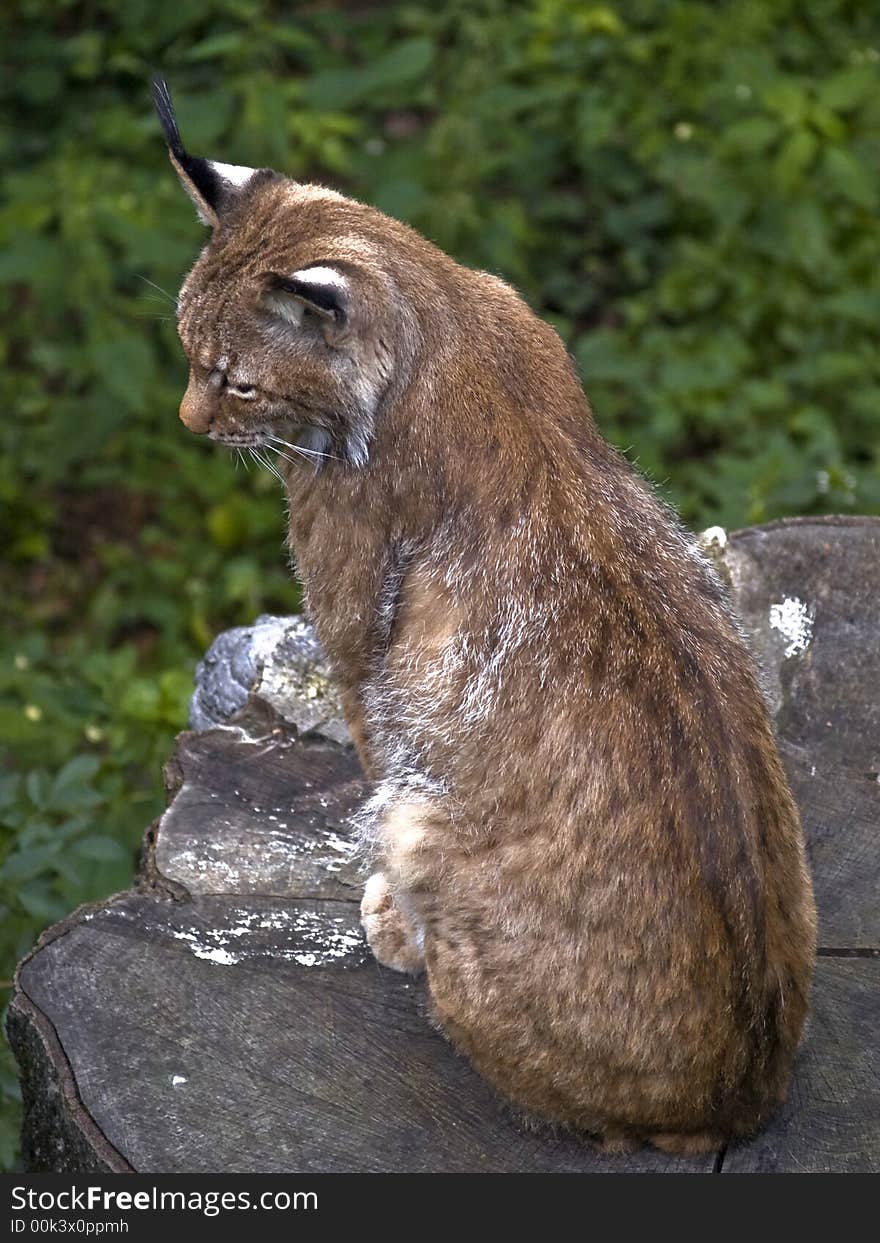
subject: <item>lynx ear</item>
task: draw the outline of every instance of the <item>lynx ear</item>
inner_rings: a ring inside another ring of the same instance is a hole
[[[299,270],[288,276],[275,273],[265,273],[264,284],[268,303],[281,317],[298,326],[302,323],[303,312],[306,308],[330,324],[343,325],[347,318],[350,293],[349,282],[343,274],[334,268],[322,264]]]
[[[183,147],[169,90],[163,78],[155,78],[152,84],[153,101],[168,145],[170,159],[185,189],[193,201],[200,219],[211,227],[217,227],[223,210],[247,184],[257,171],[249,167],[225,164],[190,155]]]

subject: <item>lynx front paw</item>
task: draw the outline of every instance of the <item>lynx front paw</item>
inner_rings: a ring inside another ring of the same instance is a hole
[[[395,904],[384,874],[380,872],[372,875],[367,881],[361,905],[361,920],[368,943],[377,960],[384,965],[399,971],[415,974],[424,969],[423,953],[416,943],[415,933]]]

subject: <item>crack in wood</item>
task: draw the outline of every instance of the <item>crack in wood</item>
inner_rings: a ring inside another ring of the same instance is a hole
[[[875,959],[880,958],[880,948],[874,947],[819,947],[816,952],[818,957],[856,958]]]

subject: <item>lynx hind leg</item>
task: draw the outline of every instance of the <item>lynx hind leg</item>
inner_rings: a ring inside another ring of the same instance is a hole
[[[361,905],[361,921],[369,945],[376,959],[383,965],[402,972],[417,974],[424,969],[424,958],[417,933],[395,903],[385,874],[377,871],[367,880]]]

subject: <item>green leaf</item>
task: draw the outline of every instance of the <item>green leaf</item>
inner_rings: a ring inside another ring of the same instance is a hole
[[[378,87],[400,86],[420,81],[430,68],[434,57],[434,45],[430,39],[423,37],[415,37],[400,42],[375,62],[370,71],[374,85]]]
[[[75,787],[88,784],[100,769],[101,763],[96,756],[85,754],[81,754],[74,757],[65,764],[55,777],[52,789],[52,796],[53,800]]]
[[[241,33],[231,31],[211,35],[200,41],[186,51],[184,59],[189,62],[199,62],[217,59],[224,59],[240,52],[242,46]]]
[[[790,78],[781,78],[766,87],[763,93],[764,102],[771,111],[776,112],[788,125],[795,125],[804,120],[809,112],[809,97],[805,84]]]
[[[106,835],[96,835],[92,834],[82,838],[74,842],[71,847],[74,853],[83,858],[99,862],[118,862],[126,859],[126,852],[118,841]]]
[[[133,336],[97,341],[90,350],[92,364],[108,394],[130,411],[137,412],[143,410],[151,388],[154,366],[152,350],[147,340]]]
[[[140,721],[152,721],[156,719],[159,707],[160,697],[159,689],[154,681],[146,679],[135,679],[123,692],[119,706],[124,714]]]
[[[37,923],[40,928],[61,917],[64,912],[63,905],[52,894],[47,883],[34,882],[17,888],[18,900],[27,912]]]
[[[828,179],[840,195],[859,206],[872,209],[877,205],[877,170],[858,160],[848,151],[839,147],[832,147],[825,152],[824,169]]]
[[[722,140],[724,147],[734,153],[753,156],[764,153],[776,140],[781,131],[778,119],[762,116],[754,116],[728,126],[723,133]]]
[[[234,497],[210,508],[206,517],[206,525],[213,542],[219,547],[226,550],[239,546],[245,541],[249,533],[249,510],[247,505],[242,499]]]
[[[820,86],[818,97],[823,106],[840,111],[850,111],[863,102],[877,95],[880,84],[880,76],[874,66],[849,67],[832,75]]]
[[[29,881],[45,872],[61,845],[52,843],[43,846],[19,850],[9,856],[0,869],[0,876],[4,882],[10,882],[17,884],[22,881]]]
[[[25,785],[28,797],[33,805],[37,808],[43,807],[49,797],[49,778],[45,771],[35,769],[28,773],[25,780]]]
[[[394,98],[399,91],[423,80],[429,70],[434,57],[434,46],[428,38],[417,37],[402,41],[371,64],[361,69],[350,68],[324,71],[313,76],[306,87],[305,100],[311,107],[341,110],[367,100]]]
[[[818,150],[818,139],[809,129],[802,129],[797,131],[788,138],[782,148],[776,163],[777,175],[782,186],[788,190],[800,185]]]

